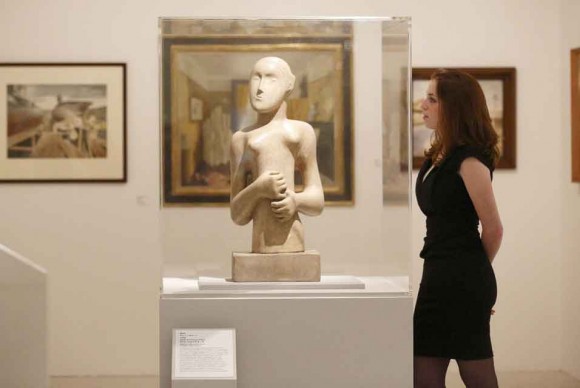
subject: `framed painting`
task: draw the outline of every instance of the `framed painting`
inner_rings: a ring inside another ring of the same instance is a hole
[[[5,63],[0,65],[0,124],[0,149],[0,182],[126,182],[126,67],[124,63],[93,63],[77,64]]]
[[[351,36],[323,37],[162,37],[162,82],[163,206],[224,205],[229,204],[230,182],[230,143],[233,133],[254,123],[258,116],[251,106],[249,96],[249,76],[255,62],[265,56],[276,56],[286,60],[296,77],[295,87],[287,100],[287,115],[289,119],[305,121],[312,125],[317,136],[317,159],[327,204],[349,205],[353,203],[353,161],[351,95]],[[200,112],[195,121],[191,119],[191,101],[197,101]],[[295,180],[299,191],[301,178],[297,172]]]
[[[501,156],[497,168],[502,169],[514,169],[516,165],[516,68],[455,68],[470,74],[476,78],[482,87],[494,128],[498,132]],[[432,131],[425,126],[422,119],[420,105],[425,96],[431,74],[438,68],[412,68],[412,138],[413,168],[420,168],[423,160],[425,150],[430,147]]]
[[[571,126],[572,130],[571,137],[572,153],[571,157],[572,169],[572,182],[580,182],[580,48],[571,50]]]

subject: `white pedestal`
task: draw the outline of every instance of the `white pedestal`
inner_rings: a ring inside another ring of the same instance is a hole
[[[320,281],[314,282],[236,282],[222,278],[200,277],[197,283],[200,291],[211,290],[224,290],[228,291],[251,290],[332,290],[359,289],[364,289],[365,285],[361,280],[353,276],[322,276]],[[172,281],[166,281],[167,285]]]
[[[47,289],[46,271],[20,255],[0,245],[0,387],[37,388],[48,388],[47,363],[47,304],[46,295]]]
[[[173,380],[171,388],[237,388],[236,380]]]
[[[172,329],[177,328],[235,328],[237,339],[237,383],[240,388],[330,387],[335,388],[370,387],[412,388],[412,298],[408,290],[407,278],[360,278],[365,284],[365,289],[327,290],[269,290],[257,289],[234,292],[221,290],[200,291],[196,281],[182,279],[178,286],[175,279],[166,281],[160,304],[160,388],[171,388],[171,357]]]

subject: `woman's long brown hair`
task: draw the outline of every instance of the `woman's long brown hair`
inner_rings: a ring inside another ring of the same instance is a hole
[[[436,81],[436,92],[439,103],[438,121],[431,147],[425,153],[426,157],[431,158],[434,162],[451,153],[456,147],[466,145],[480,149],[490,160],[495,167],[500,155],[498,144],[498,137],[493,127],[483,91],[475,78],[467,73],[457,70],[439,69],[430,78]]]

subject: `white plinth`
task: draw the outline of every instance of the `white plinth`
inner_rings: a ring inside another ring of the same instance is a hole
[[[237,388],[236,380],[173,380],[172,383],[171,388]]]
[[[22,256],[0,245],[0,387],[41,388],[48,387],[47,362],[47,304],[46,295],[47,289],[46,271]]]
[[[237,340],[237,386],[243,388],[330,387],[334,388],[371,387],[412,388],[412,299],[406,278],[360,278],[366,289],[320,290],[243,290],[235,292],[224,290],[200,290],[196,281],[189,279],[164,279],[165,288],[160,301],[160,388],[171,388],[171,357],[172,329],[177,328],[235,328]]]
[[[320,282],[234,282],[230,280],[222,278],[200,277],[198,281],[199,290],[226,290],[230,291],[245,290],[327,290],[365,289],[365,285],[363,281],[353,276],[322,276]]]

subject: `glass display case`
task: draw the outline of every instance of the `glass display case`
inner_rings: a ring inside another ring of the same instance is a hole
[[[162,158],[160,234],[163,245],[164,278],[196,279],[206,277],[227,279],[231,277],[232,252],[249,252],[252,248],[252,225],[239,226],[233,222],[230,214],[231,148],[233,134],[256,123],[257,115],[250,98],[250,76],[255,62],[264,57],[281,57],[289,66],[295,78],[293,91],[286,98],[288,119],[307,123],[313,128],[316,138],[317,165],[324,194],[324,211],[318,216],[299,215],[303,223],[305,248],[317,250],[320,254],[322,276],[345,276],[395,279],[408,293],[411,268],[410,245],[410,18],[344,18],[333,19],[160,19],[161,138]],[[294,178],[296,194],[308,184],[297,167]]]
[[[278,19],[272,20],[162,19],[160,40],[162,163],[160,229],[164,257],[163,286],[160,301],[160,387],[168,388],[182,382],[180,365],[171,361],[176,329],[235,329],[238,377],[222,381],[223,386],[262,388],[277,386],[391,386],[412,386],[412,314],[410,242],[410,20],[406,18],[346,18],[342,19]],[[240,256],[259,260],[260,275],[276,274],[276,281],[240,281],[237,260]],[[290,281],[278,273],[287,264],[296,270],[290,280],[304,269],[320,269],[313,281]],[[197,386],[214,386],[215,381],[196,381]],[[296,218],[292,202],[301,213]]]

